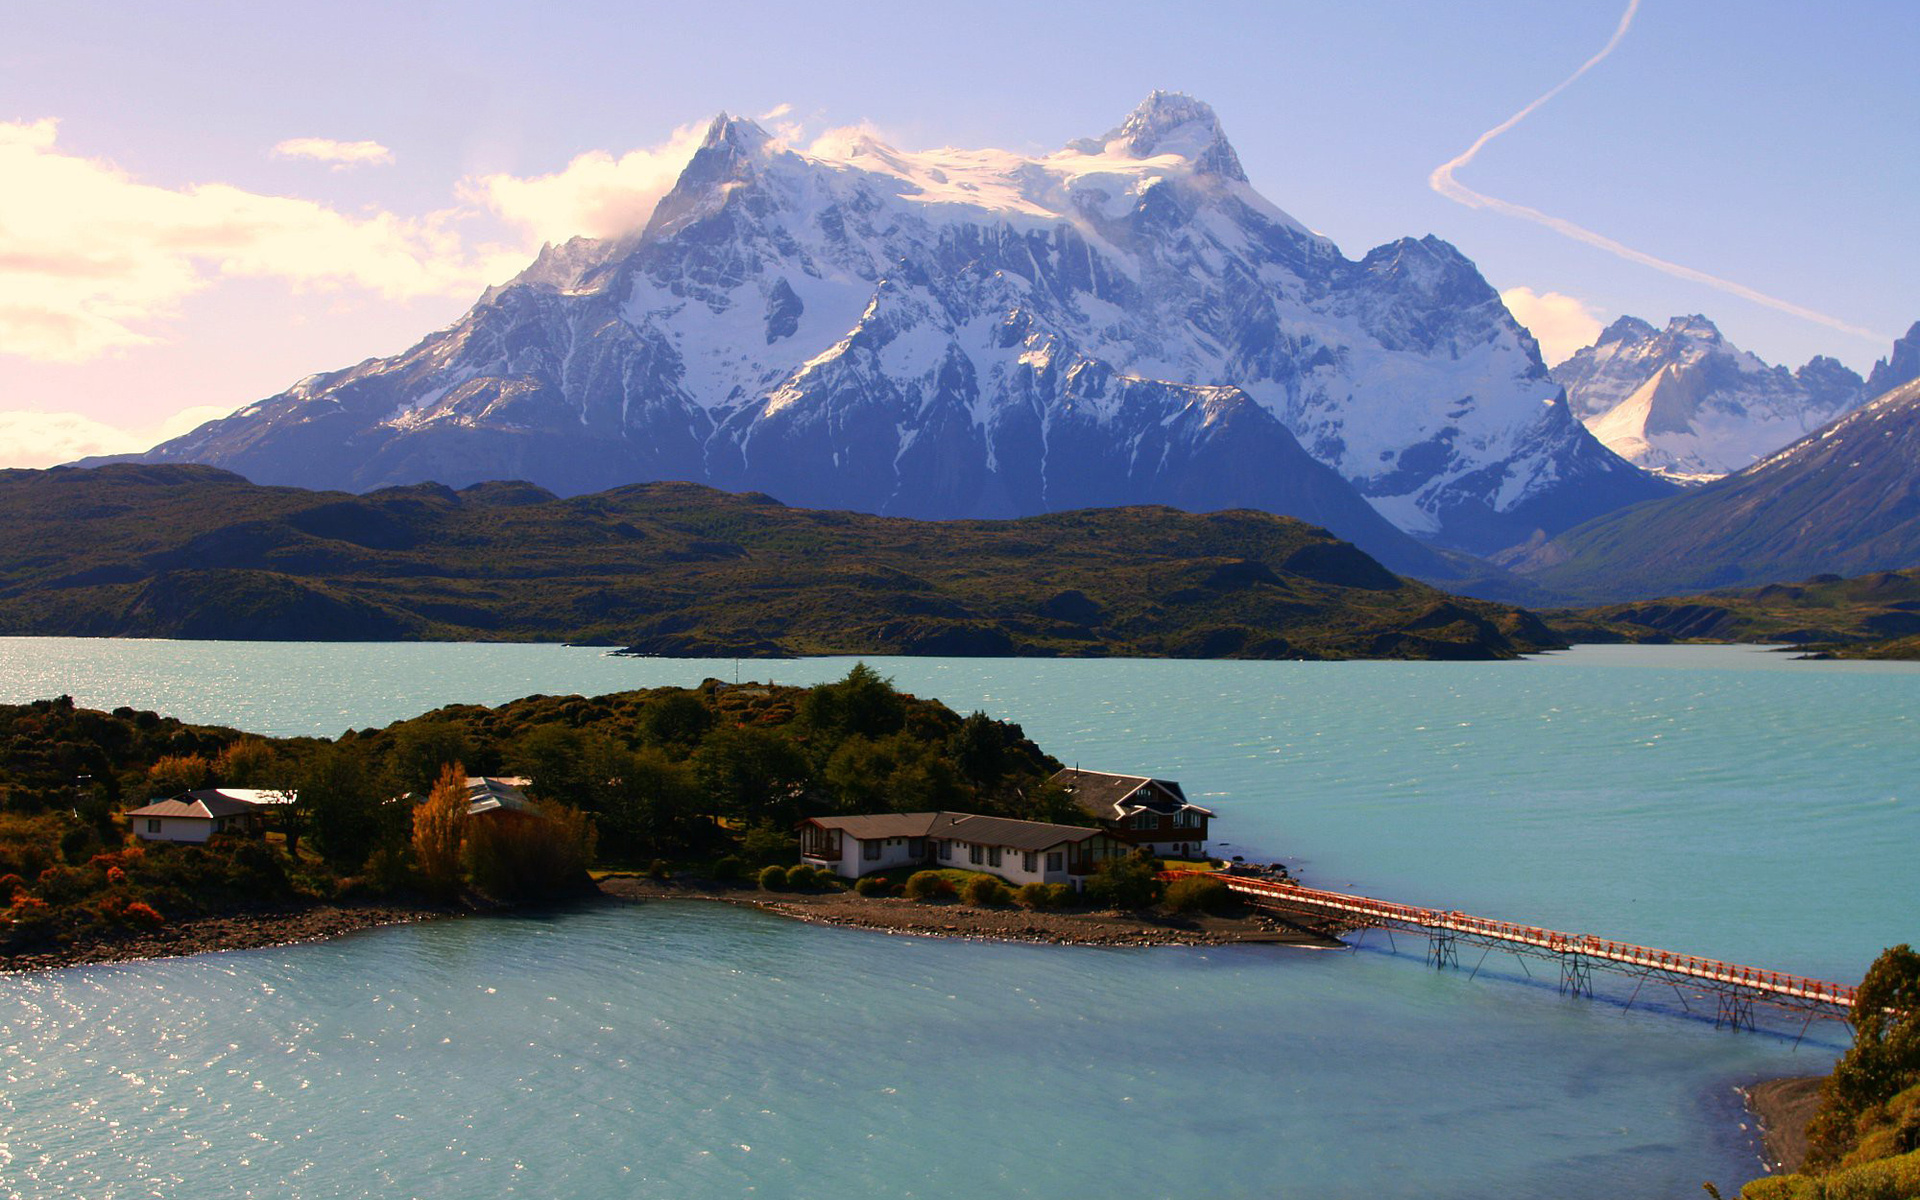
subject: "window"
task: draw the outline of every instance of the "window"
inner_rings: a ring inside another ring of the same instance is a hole
[[[988,849],[988,865],[998,867],[1002,865],[1002,847],[995,846]]]
[[[1025,852],[1023,855],[1023,870],[1030,873],[1034,872],[1038,869],[1037,865],[1038,861],[1038,855],[1033,852]]]
[[[952,856],[952,841],[942,839],[938,843],[937,855],[940,860],[950,860]]]
[[[909,857],[916,859],[923,858],[925,853],[925,843],[923,838],[909,838],[907,842],[907,852]]]
[[[882,841],[877,839],[861,840],[864,860],[879,860],[882,855]]]
[[[1129,818],[1128,823],[1129,827],[1138,830],[1151,830],[1157,826],[1158,820],[1154,813],[1148,812],[1141,812]]]
[[[1200,823],[1200,818],[1198,813],[1190,809],[1182,809],[1176,814],[1174,822],[1176,826],[1190,828],[1198,827]]]
[[[1057,872],[1064,869],[1064,852],[1048,852],[1046,857],[1047,871],[1052,872]]]
[[[977,844],[969,844],[969,860],[971,864],[978,865],[982,863],[983,859],[983,848]]]
[[[161,819],[148,818],[146,822],[146,826],[147,832],[156,834],[161,832]]]

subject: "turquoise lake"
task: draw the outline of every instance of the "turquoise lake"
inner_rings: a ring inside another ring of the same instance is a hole
[[[1424,966],[1420,938],[1371,936],[1355,954],[1270,948],[1109,950],[941,942],[818,928],[718,906],[654,904],[370,931],[324,944],[0,978],[0,1196],[920,1196],[1061,1194],[1398,1197],[1698,1195],[1707,1178],[1729,1191],[1760,1168],[1734,1086],[1772,1075],[1823,1072],[1844,1042],[1839,1025],[1734,1035],[1685,1014],[1675,996],[1571,1001],[1498,954],[1473,978]],[[903,688],[1014,721],[1063,761],[1174,777],[1217,812],[1216,850],[1288,861],[1314,883],[1852,981],[1884,945],[1917,939],[1920,909],[1920,671],[1903,665],[1805,663],[1749,648],[1594,647],[1508,664],[870,659]],[[733,678],[734,662],[621,659],[588,648],[482,645],[345,645],[0,639],[0,702],[68,693],[85,706],[133,705],[267,733],[333,734],[451,704]],[[802,684],[843,675],[851,659],[740,664],[741,676]]]

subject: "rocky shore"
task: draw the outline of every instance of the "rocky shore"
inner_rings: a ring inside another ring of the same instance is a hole
[[[1340,945],[1332,930],[1317,929],[1256,913],[1229,916],[1141,914],[1089,911],[1034,911],[1013,907],[977,909],[955,901],[922,902],[896,898],[863,897],[849,892],[777,893],[629,876],[615,876],[601,880],[602,893],[625,900],[705,900],[737,904],[797,920],[894,934],[1072,945],[1142,946],[1261,943],[1330,948]]]
[[[185,920],[154,930],[122,937],[10,954],[0,952],[0,973],[46,970],[69,966],[174,957],[217,951],[264,948],[327,939],[366,928],[453,916],[465,910],[449,906],[386,904],[317,904],[311,906],[253,911]]]
[[[1748,1107],[1759,1123],[1766,1158],[1771,1171],[1788,1173],[1797,1171],[1804,1162],[1808,1151],[1807,1127],[1820,1104],[1820,1088],[1826,1076],[1772,1078],[1740,1090]]]
[[[1039,912],[1010,907],[979,910],[954,901],[925,903],[893,898],[867,898],[850,892],[776,893],[698,882],[673,882],[633,876],[612,876],[599,882],[600,895],[620,901],[697,900],[731,903],[798,920],[895,934],[1070,945],[1148,946],[1262,943],[1331,948],[1338,946],[1337,930],[1312,928],[1263,914],[1185,916],[1085,911]],[[455,916],[480,910],[468,906],[385,904],[320,904],[297,908],[262,910],[186,920],[157,930],[122,937],[0,956],[0,973],[38,971],[70,966],[183,956],[208,952],[264,948],[325,939],[372,927]]]

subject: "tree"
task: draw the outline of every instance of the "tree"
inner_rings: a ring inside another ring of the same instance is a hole
[[[904,699],[889,680],[862,662],[856,664],[842,681],[813,687],[802,703],[801,716],[807,724],[824,733],[845,735],[855,734],[877,739],[897,732],[905,725],[906,707]]]
[[[1143,851],[1136,851],[1125,856],[1106,860],[1088,881],[1086,887],[1087,895],[1097,903],[1119,909],[1133,911],[1143,910],[1157,903],[1163,894],[1164,886],[1157,877],[1158,863]]]
[[[364,864],[380,838],[380,812],[383,796],[359,751],[337,743],[322,746],[309,760],[297,783],[296,815],[317,850],[330,867],[343,871],[355,870]]]
[[[1858,1143],[1862,1124],[1871,1123],[1887,1101],[1904,1090],[1920,1084],[1920,954],[1902,943],[1883,952],[1870,967],[1859,989],[1853,1012],[1854,1041],[1822,1088],[1822,1107],[1809,1126],[1809,1167],[1833,1166]]]
[[[963,776],[981,788],[990,788],[1004,776],[1007,764],[1005,727],[977,709],[964,719],[949,740],[949,751]]]
[[[584,770],[583,736],[580,731],[561,723],[547,722],[533,727],[521,735],[515,746],[514,760],[531,779],[529,791],[542,798],[576,804],[583,786],[590,777]]]
[[[275,751],[264,741],[257,738],[240,738],[228,744],[214,760],[211,771],[215,786],[246,788],[263,788],[275,786],[281,782],[276,776],[278,766]]]
[[[638,723],[640,732],[647,741],[655,745],[677,747],[684,751],[696,746],[713,724],[715,714],[699,696],[691,691],[676,691],[648,703],[642,712]]]
[[[498,899],[527,899],[580,888],[595,850],[596,835],[592,820],[577,808],[541,801],[534,814],[500,814],[469,821],[460,858],[476,888]]]
[[[213,766],[204,756],[197,754],[163,755],[148,769],[147,778],[149,788],[156,796],[169,797],[208,786]]]
[[[422,719],[406,723],[395,731],[393,746],[389,756],[389,769],[400,790],[421,796],[434,786],[448,764],[473,761],[473,747],[464,729],[456,723],[441,719]]]
[[[1045,780],[1029,788],[1024,799],[1024,811],[1018,814],[1025,819],[1061,824],[1084,825],[1090,824],[1087,813],[1080,807],[1066,787],[1051,780]]]
[[[462,848],[469,819],[465,768],[458,763],[446,765],[425,800],[415,807],[412,816],[411,842],[416,865],[426,885],[433,891],[450,892],[457,888],[461,875]]]
[[[801,818],[801,803],[809,778],[808,761],[791,742],[776,734],[757,728],[726,726],[708,735],[693,761],[710,811],[747,825],[765,821],[791,827]]]

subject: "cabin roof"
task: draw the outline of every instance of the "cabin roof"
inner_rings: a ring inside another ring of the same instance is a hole
[[[1100,829],[964,813],[926,812],[919,813],[836,816],[811,818],[807,822],[826,829],[837,829],[858,840],[904,837],[947,838],[1020,850],[1041,850],[1065,843],[1077,843],[1103,833]]]
[[[1145,810],[1168,816],[1183,810],[1196,811],[1211,818],[1214,813],[1189,801],[1177,781],[1149,777],[1083,770],[1077,768],[1062,768],[1050,781],[1064,786],[1079,807],[1099,819],[1116,821]]]
[[[210,820],[255,811],[258,806],[249,801],[232,798],[215,789],[202,789],[185,793],[177,797],[155,801],[129,812],[130,817],[153,818],[176,818]]]

